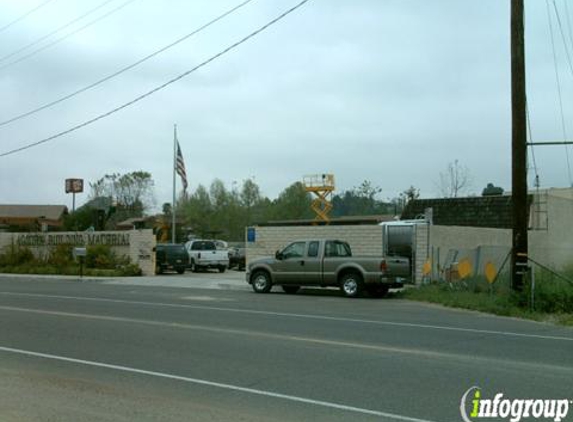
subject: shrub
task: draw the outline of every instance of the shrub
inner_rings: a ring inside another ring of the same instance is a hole
[[[2,272],[8,273],[31,274],[49,274],[78,275],[80,271],[79,263],[73,257],[73,245],[67,244],[61,244],[51,248],[47,259],[36,259],[29,248],[12,245],[5,248],[5,253],[0,255],[0,268]],[[131,263],[129,257],[124,256],[118,257],[108,245],[95,245],[88,247],[84,271],[84,276],[102,276],[106,277],[129,276],[141,276],[141,270],[138,265]]]
[[[536,282],[534,294],[534,310],[538,312],[547,313],[573,313],[573,286],[562,280],[554,278],[542,279]],[[531,297],[531,286],[529,285],[524,292],[528,304]]]
[[[65,267],[73,264],[73,246],[69,244],[60,244],[52,248],[51,248],[47,263],[56,267],[59,268]]]
[[[28,247],[24,247],[12,244],[7,246],[4,254],[0,255],[0,267],[9,266],[16,266],[28,263],[32,263],[36,260],[32,252]]]
[[[94,245],[92,246],[88,246],[87,250],[86,263],[86,268],[103,269],[112,269],[116,267],[117,263],[116,264],[117,259],[115,254],[112,250],[110,246],[106,245]]]
[[[499,280],[493,285],[489,285],[484,279],[478,278],[470,279],[453,283],[441,282],[433,282],[401,292],[396,296],[415,300],[438,303],[448,306],[476,310],[500,315],[522,317],[540,320],[549,320],[571,325],[573,321],[573,285],[552,273],[544,271],[537,271],[534,298],[534,307],[531,306],[531,283],[528,282],[522,292],[516,292],[511,290],[507,282]]]
[[[140,276],[142,275],[142,271],[140,267],[136,264],[127,264],[129,265],[125,265],[120,268],[121,274],[123,276]]]

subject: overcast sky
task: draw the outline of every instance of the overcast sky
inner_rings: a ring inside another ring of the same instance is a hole
[[[218,177],[229,187],[253,177],[265,195],[274,198],[284,188],[308,174],[334,173],[338,191],[352,188],[365,179],[382,188],[380,199],[392,198],[411,185],[420,189],[423,197],[437,197],[439,176],[454,159],[468,167],[473,179],[472,193],[479,194],[489,181],[507,190],[511,188],[511,145],[509,0],[313,0],[243,45],[165,89],[124,110],[56,140],[0,159],[0,203],[71,204],[71,197],[64,193],[64,179],[76,176],[90,183],[108,173],[144,170],[153,173],[158,205],[171,200],[173,127],[176,122],[191,190]],[[0,69],[0,121],[7,119],[82,88],[168,44],[238,4],[240,0],[136,0],[96,24],[23,61]],[[0,128],[0,153],[43,139],[119,106],[199,64],[296,4],[298,0],[254,0],[230,16],[175,47],[115,79],[53,107]],[[530,0],[526,2],[526,48],[528,96],[534,141],[564,140],[545,0]],[[0,57],[7,56],[101,4],[104,0],[54,0],[0,33]],[[570,186],[565,147],[536,147],[535,154],[542,187]],[[573,133],[573,70],[567,63],[556,15],[552,18],[567,131]],[[46,0],[0,0],[0,28],[5,26]],[[0,60],[0,67],[120,6],[126,0],[113,0],[91,15],[25,52]],[[555,0],[570,53],[573,59],[573,4],[566,13],[565,0]],[[77,196],[80,204],[86,201],[89,192]],[[573,166],[573,146],[568,151]]]

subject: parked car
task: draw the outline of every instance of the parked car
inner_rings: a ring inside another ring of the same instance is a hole
[[[156,244],[156,273],[160,274],[167,270],[175,271],[180,274],[183,274],[189,263],[189,256],[183,244]]]
[[[256,293],[265,293],[270,291],[273,285],[281,285],[285,293],[296,293],[301,286],[338,286],[346,297],[359,297],[364,290],[374,296],[383,297],[390,288],[402,287],[411,272],[408,258],[398,257],[353,257],[349,243],[338,240],[300,240],[290,244],[281,251],[277,251],[274,258],[265,258],[252,261],[248,265],[246,273],[246,280]]]
[[[230,247],[228,251],[229,259],[229,268],[237,267],[237,269],[241,271],[245,269],[246,261],[245,248],[237,247]]]
[[[225,272],[229,265],[229,258],[227,249],[218,249],[216,241],[210,240],[193,240],[186,243],[185,246],[189,256],[189,266],[192,271],[196,272],[203,269],[207,269],[211,268],[216,269],[220,272]]]

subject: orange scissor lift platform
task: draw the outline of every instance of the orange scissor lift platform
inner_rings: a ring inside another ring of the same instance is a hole
[[[319,174],[315,175],[303,176],[303,183],[306,191],[316,196],[311,203],[311,207],[316,214],[315,219],[321,221],[328,222],[330,221],[329,214],[332,208],[331,197],[335,188],[334,175],[332,174]]]

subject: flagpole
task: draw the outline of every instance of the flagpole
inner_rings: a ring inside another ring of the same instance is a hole
[[[173,164],[173,191],[172,214],[172,243],[176,243],[176,184],[176,170],[177,166],[176,162],[177,156],[177,126],[178,125],[174,124],[174,141]]]

